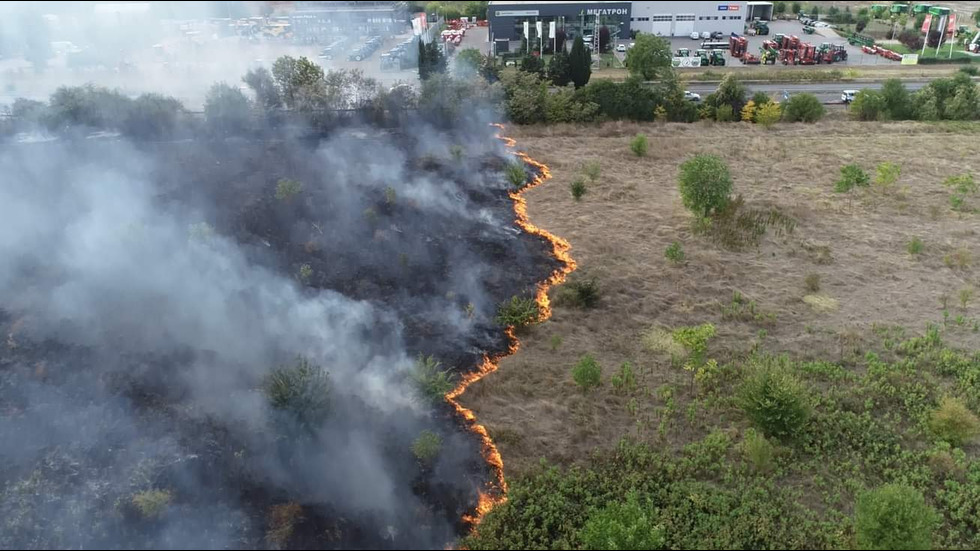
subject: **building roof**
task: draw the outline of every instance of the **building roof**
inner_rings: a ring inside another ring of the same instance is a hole
[[[748,3],[747,1],[747,6],[768,6],[772,7],[774,5],[773,2],[755,1],[749,1]]]
[[[493,6],[502,5],[537,5],[545,3],[565,3],[572,4],[580,2],[553,2],[531,1],[512,0],[508,1],[489,1],[489,5]],[[587,3],[591,4],[618,3],[626,3],[628,0],[619,0],[605,1],[601,0],[599,1],[591,1]]]

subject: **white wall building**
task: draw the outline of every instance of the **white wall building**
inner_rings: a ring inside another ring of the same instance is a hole
[[[726,37],[733,33],[743,34],[747,15],[747,1],[632,1],[630,28],[645,33],[658,34],[665,37],[678,36],[690,36],[692,32],[710,32],[721,31]]]

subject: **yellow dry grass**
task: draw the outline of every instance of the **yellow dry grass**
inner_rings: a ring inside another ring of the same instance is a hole
[[[675,446],[704,434],[706,423],[696,407],[676,413],[664,438],[657,436],[657,410],[665,405],[656,389],[668,384],[691,405],[691,374],[671,365],[670,329],[712,322],[719,328],[708,353],[721,361],[758,347],[803,358],[838,361],[868,342],[872,323],[898,325],[917,332],[943,315],[940,297],[980,283],[974,270],[946,267],[943,256],[960,249],[980,255],[980,215],[960,215],[949,208],[949,191],[940,184],[949,175],[978,170],[980,125],[941,126],[916,123],[859,123],[842,121],[805,125],[779,125],[771,132],[751,125],[610,123],[589,127],[567,126],[507,128],[523,149],[552,168],[553,180],[528,192],[529,213],[534,223],[568,239],[582,274],[599,278],[603,299],[592,311],[556,306],[552,320],[530,330],[517,354],[502,361],[498,372],[473,385],[462,400],[497,439],[509,477],[544,459],[566,464],[586,459],[592,449],[612,447],[628,433],[661,446]],[[794,234],[764,238],[759,248],[734,253],[691,233],[691,218],[681,205],[675,179],[679,163],[698,152],[719,154],[731,168],[736,189],[749,205],[774,207],[799,221]],[[845,195],[832,192],[841,165],[855,162],[870,170],[884,160],[901,164],[900,195],[857,190]],[[585,396],[572,382],[571,368],[582,354],[593,353],[603,368],[604,387]],[[777,313],[775,322],[725,320],[720,312],[735,290],[755,300],[760,311]],[[633,409],[624,395],[613,392],[609,379],[623,361],[634,363],[641,389]],[[601,162],[602,175],[581,202],[573,201],[568,186],[589,159]],[[629,140],[639,131],[648,134],[650,155],[638,159],[629,150]],[[664,259],[664,249],[673,241],[682,242],[687,260],[678,266]],[[801,281],[810,273],[820,274],[821,296],[810,298]],[[913,258],[905,246],[913,236],[925,242],[925,251]],[[553,351],[550,340],[561,335],[563,344]],[[980,310],[971,305],[964,313],[976,316]]]

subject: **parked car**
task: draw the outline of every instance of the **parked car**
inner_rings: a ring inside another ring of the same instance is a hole
[[[853,102],[858,91],[856,90],[843,90],[841,97],[842,102],[846,104]]]
[[[705,31],[701,33],[700,38],[703,40],[708,40],[712,38],[712,33],[708,32],[709,31]]]
[[[717,40],[725,37],[725,33],[724,33],[720,31],[716,31],[711,33],[710,38],[713,40]]]
[[[700,33],[696,32],[692,32],[689,37],[693,40],[700,40]]]
[[[684,91],[684,99],[690,101],[697,103],[701,101],[701,95],[690,91]]]
[[[623,53],[627,51],[627,48],[625,44],[620,44],[616,47],[616,51],[622,53]]]

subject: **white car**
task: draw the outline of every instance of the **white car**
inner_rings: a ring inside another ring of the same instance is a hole
[[[712,38],[711,35],[711,33],[707,31],[701,33],[700,38],[703,40],[708,40]]]
[[[620,44],[616,47],[616,51],[621,53],[625,53],[627,50],[627,46],[624,44]]]
[[[692,32],[689,37],[693,40],[700,40],[700,33],[696,32]]]
[[[855,97],[858,92],[857,90],[844,90],[841,95],[841,99],[843,103],[848,104],[852,102],[855,98]]]
[[[684,91],[684,99],[690,101],[697,103],[701,101],[701,95],[690,91]]]

